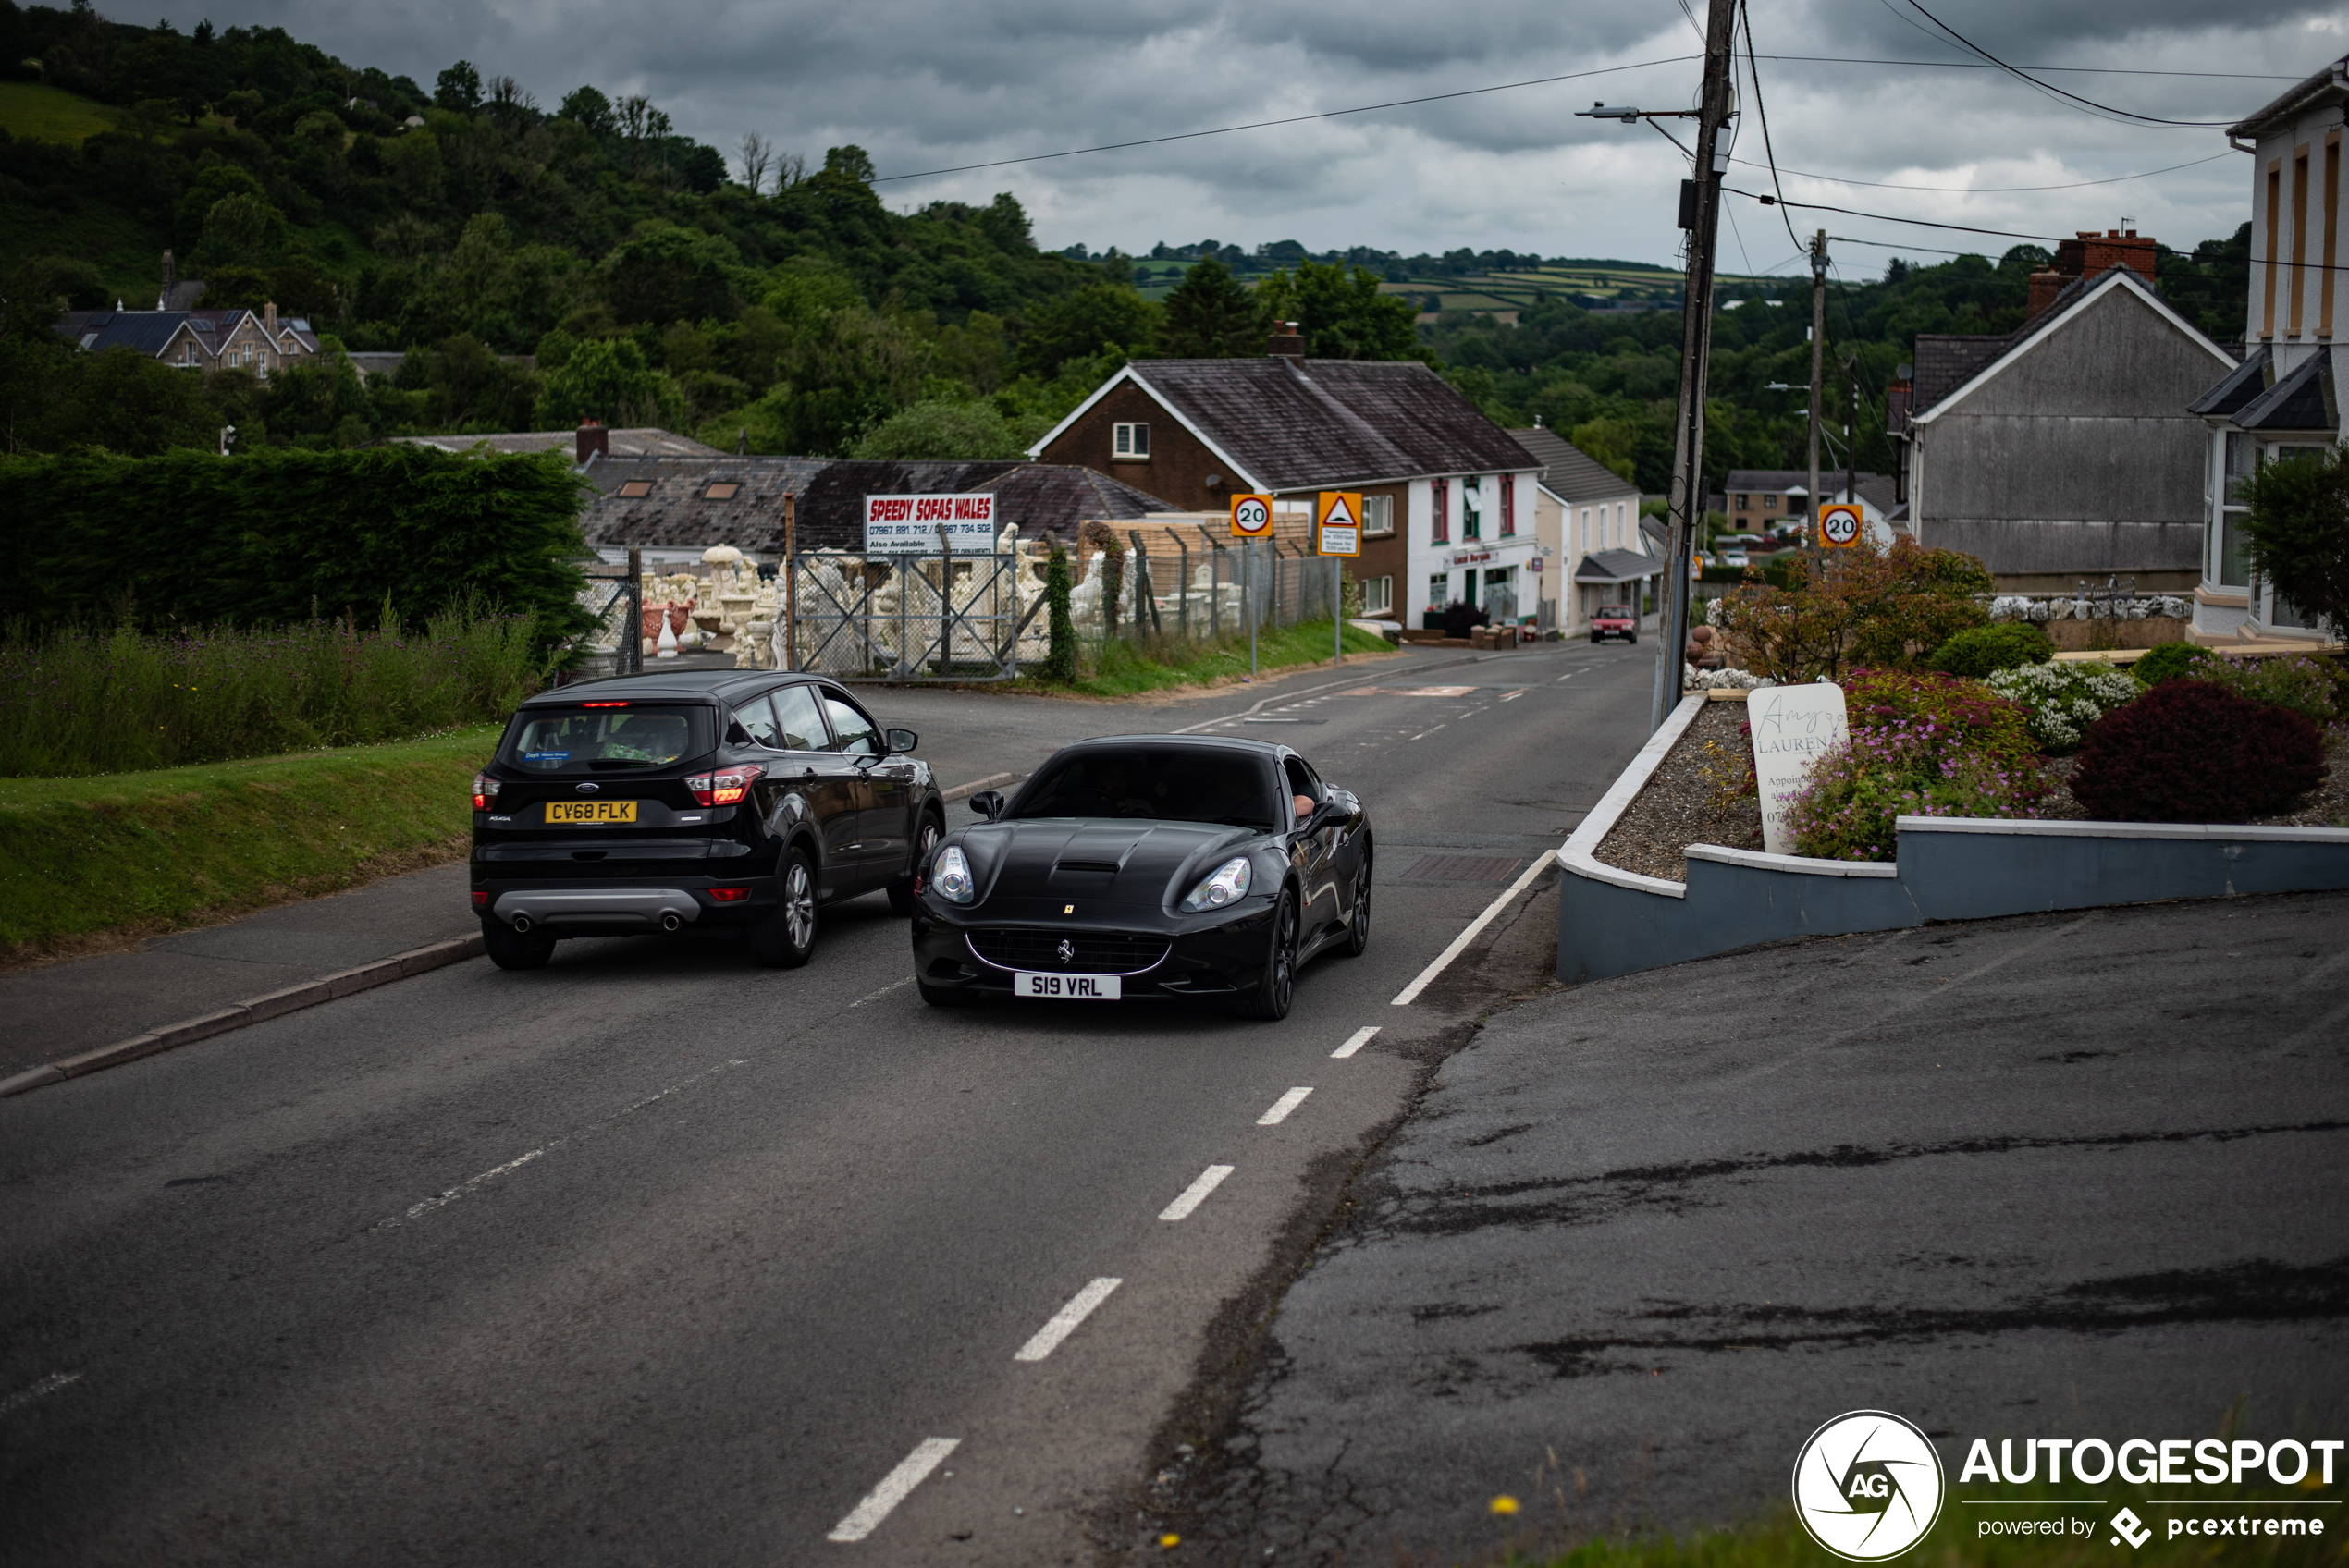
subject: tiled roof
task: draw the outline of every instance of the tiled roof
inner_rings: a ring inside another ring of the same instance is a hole
[[[1623,549],[1593,551],[1583,557],[1574,574],[1577,582],[1610,583],[1634,581],[1661,573],[1665,569],[1664,563],[1655,557]]]
[[[1809,491],[1809,470],[1729,470],[1725,482],[1726,491],[1756,493],[1797,490]],[[1832,465],[1824,465],[1821,472],[1822,493],[1840,493],[1846,471]],[[1860,490],[1863,496],[1868,496],[1868,484],[1881,476],[1863,470],[1859,475]]]
[[[2339,101],[2343,94],[2340,83],[2344,74],[2349,72],[2349,56],[2343,56],[2284,92],[2267,104],[2229,129],[2230,137],[2255,139],[2281,121],[2329,100]]]
[[[2261,344],[2250,356],[2186,408],[2188,412],[2199,415],[2233,415],[2266,390],[2272,373],[2272,350],[2270,345]]]
[[[1267,487],[1281,491],[1408,477],[1539,468],[1540,462],[1428,367],[1418,361],[1293,361],[1271,357],[1138,361],[1129,367],[1131,376]]]
[[[240,309],[143,311],[80,311],[65,312],[53,326],[59,337],[94,352],[125,346],[152,358],[163,352],[183,324],[192,327],[212,355],[249,318],[258,331],[264,325],[260,313]],[[280,338],[289,333],[306,353],[316,354],[321,347],[306,318],[280,317]]]
[[[734,545],[750,551],[773,552],[782,549],[784,496],[795,496],[794,539],[799,549],[858,549],[863,540],[863,500],[867,495],[991,492],[998,496],[999,514],[1031,536],[1052,528],[1068,536],[1085,520],[1134,520],[1169,509],[1167,504],[1101,474],[1079,467],[1014,460],[962,461],[839,460],[792,457],[628,457],[616,453],[585,471],[596,494],[582,521],[588,542],[599,545]],[[707,499],[710,485],[724,481],[741,487],[730,500]],[[623,496],[623,485],[648,485],[642,496]]]
[[[2011,345],[2011,335],[1958,335],[1919,334],[1915,340],[1912,392],[1908,410],[1911,416],[1925,411],[2003,353]]]
[[[2330,431],[2338,428],[2338,416],[2328,417],[2327,398],[2331,353],[2319,352],[2306,356],[2301,364],[2245,403],[2232,415],[2232,423],[2245,431]]]
[[[1636,492],[1637,486],[1588,456],[1553,430],[1539,426],[1530,429],[1511,429],[1507,434],[1543,465],[1543,485],[1564,501],[1574,502],[1613,499]]]
[[[556,449],[575,453],[576,430],[557,431],[477,435],[436,435],[396,438],[410,443],[434,445],[451,451],[461,452],[482,443],[501,453],[523,454]],[[724,455],[716,447],[657,427],[614,428],[608,432],[610,457],[719,457]]]

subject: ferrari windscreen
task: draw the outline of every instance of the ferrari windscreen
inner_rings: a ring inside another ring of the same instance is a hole
[[[1269,830],[1279,822],[1271,770],[1262,757],[1212,748],[1135,746],[1092,749],[1064,754],[1023,791],[1011,817],[1123,817],[1211,823]]]

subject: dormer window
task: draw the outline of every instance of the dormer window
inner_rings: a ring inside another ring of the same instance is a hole
[[[1149,425],[1145,423],[1121,423],[1113,424],[1113,457],[1128,459],[1147,459],[1150,455]]]
[[[652,485],[651,481],[638,480],[632,480],[623,483],[619,488],[618,494],[621,498],[641,498],[649,495]]]
[[[710,484],[704,492],[704,498],[714,501],[731,501],[735,497],[742,486],[737,483],[720,481]]]

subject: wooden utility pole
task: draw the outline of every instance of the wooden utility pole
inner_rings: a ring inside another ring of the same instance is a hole
[[[1819,519],[1821,470],[1820,454],[1820,429],[1823,413],[1823,363],[1827,236],[1823,228],[1815,232],[1810,255],[1813,282],[1813,318],[1811,335],[1811,373],[1809,419],[1809,487],[1805,501],[1809,510],[1799,543],[1805,545],[1815,544],[1814,534]]]
[[[1859,401],[1858,356],[1855,349],[1846,361],[1850,386],[1850,422],[1847,425],[1847,484],[1842,500],[1856,508],[1860,505],[1856,491],[1856,447]]]
[[[1710,0],[1692,178],[1683,199],[1683,219],[1690,228],[1673,485],[1669,499],[1669,557],[1656,679],[1652,701],[1651,733],[1659,729],[1680,699],[1695,542],[1703,518],[1703,411],[1712,322],[1721,175],[1727,168],[1728,149],[1720,135],[1733,113],[1731,42],[1737,0]]]

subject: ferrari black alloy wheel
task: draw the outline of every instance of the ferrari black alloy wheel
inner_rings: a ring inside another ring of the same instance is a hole
[[[1339,950],[1348,957],[1359,956],[1366,949],[1369,941],[1371,903],[1371,863],[1366,854],[1357,888],[1354,905],[1347,925],[1346,939]]]
[[[1235,1004],[1241,1016],[1275,1022],[1285,1017],[1293,1001],[1299,920],[1293,892],[1284,890],[1271,927],[1271,948],[1260,984]]]

